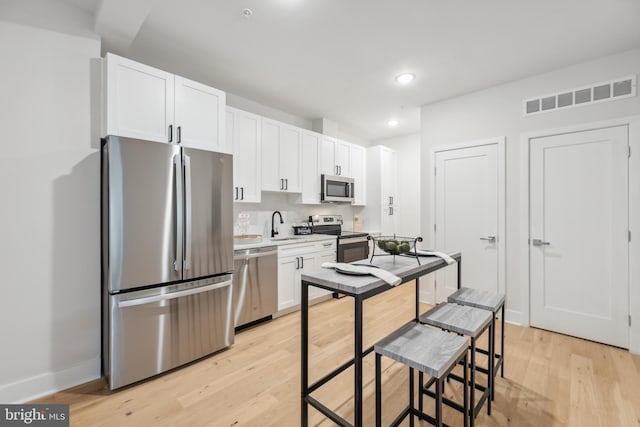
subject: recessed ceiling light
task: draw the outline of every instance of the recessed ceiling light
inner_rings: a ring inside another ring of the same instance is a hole
[[[388,121],[388,125],[392,127],[394,127],[398,125],[399,124],[398,120],[394,119],[392,119]]]
[[[399,84],[403,84],[403,85],[407,84],[411,82],[416,78],[415,74],[409,73],[405,73],[398,75],[395,79]]]

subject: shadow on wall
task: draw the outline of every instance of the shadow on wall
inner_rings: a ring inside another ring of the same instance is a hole
[[[61,176],[53,182],[53,243],[52,252],[53,268],[51,308],[51,371],[63,371],[88,362],[95,363],[94,379],[100,374],[99,368],[100,344],[100,195],[99,187],[100,167],[100,153],[96,152],[89,155],[76,164],[69,175]]]

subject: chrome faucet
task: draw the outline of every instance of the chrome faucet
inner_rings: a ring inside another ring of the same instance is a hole
[[[275,235],[279,234],[279,232],[275,230],[274,221],[276,213],[278,215],[280,219],[280,223],[282,224],[284,223],[281,213],[278,211],[274,211],[272,215],[271,230],[271,236],[272,238],[276,236]]]

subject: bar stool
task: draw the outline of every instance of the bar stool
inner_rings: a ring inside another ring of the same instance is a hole
[[[487,414],[491,416],[491,373],[492,363],[488,361],[487,387],[477,384],[475,380],[476,366],[476,340],[488,329],[491,337],[491,313],[475,308],[446,303],[441,303],[420,316],[419,322],[443,329],[447,331],[470,337],[470,425],[473,427],[475,418],[486,400],[487,404]],[[423,377],[419,377],[421,393],[432,397],[432,392],[429,391],[430,381],[423,386]],[[456,403],[445,398],[445,404],[459,410],[464,410]],[[476,388],[483,393],[475,404],[475,392]],[[449,377],[458,381],[465,381],[458,376],[450,373]],[[488,353],[493,354],[491,345]],[[419,405],[421,409],[422,398]],[[489,361],[493,360],[490,355]]]
[[[428,327],[412,321],[403,326],[378,342],[374,347],[375,354],[376,384],[376,426],[381,427],[382,416],[381,389],[381,356],[385,356],[409,367],[409,404],[398,416],[391,425],[396,426],[400,424],[406,416],[410,416],[410,423],[413,427],[413,415],[438,427],[443,426],[442,419],[442,403],[444,384],[444,379],[461,361],[464,367],[464,378],[467,379],[467,339]],[[435,418],[415,409],[414,401],[414,369],[418,370],[421,376],[425,373],[435,379],[436,388],[435,397]],[[464,409],[468,408],[467,395],[467,381],[464,381]],[[464,411],[464,426],[468,427],[468,417]]]
[[[492,322],[492,333],[490,337],[490,344],[493,348],[495,363],[493,366],[493,375],[491,380],[492,400],[495,398],[495,389],[494,384],[498,368],[500,368],[501,377],[504,377],[504,330],[505,308],[505,294],[469,288],[462,287],[448,297],[448,302],[489,311],[493,313]],[[501,340],[500,353],[496,353],[495,338],[495,327],[498,311],[501,311]],[[477,349],[481,353],[487,355],[487,351],[483,349]]]

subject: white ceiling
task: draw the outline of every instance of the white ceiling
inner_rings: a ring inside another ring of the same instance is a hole
[[[96,31],[103,36],[103,50],[122,54],[210,84],[229,92],[308,119],[324,117],[358,130],[362,138],[377,139],[419,131],[419,107],[425,104],[606,55],[640,47],[640,0],[485,0],[481,1],[441,0],[103,0],[67,0],[95,14]],[[393,81],[400,72],[414,72],[418,77],[412,85],[401,87]],[[401,122],[395,129],[386,123],[392,116]],[[241,15],[244,8],[251,8],[253,14],[248,20]]]

